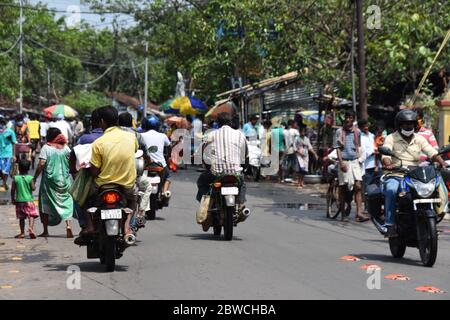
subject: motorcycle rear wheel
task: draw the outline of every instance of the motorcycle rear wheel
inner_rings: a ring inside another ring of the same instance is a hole
[[[233,237],[233,231],[234,225],[233,218],[235,210],[235,207],[227,207],[225,208],[224,231],[224,237],[226,241],[231,241]]]
[[[432,267],[436,261],[438,248],[438,238],[435,218],[419,217],[417,221],[417,230],[418,246],[421,260],[424,265],[428,267]]]
[[[157,194],[151,194],[150,197],[150,210],[146,212],[146,216],[147,220],[155,220],[156,216]]]
[[[105,240],[104,253],[106,269],[107,272],[113,272],[115,269],[115,261],[116,257],[115,256],[116,248],[116,244],[115,237],[113,236],[107,236]]]

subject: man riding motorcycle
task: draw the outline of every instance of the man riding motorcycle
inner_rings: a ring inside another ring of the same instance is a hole
[[[417,125],[417,114],[408,108],[399,112],[395,118],[397,131],[387,136],[383,146],[391,150],[397,158],[382,155],[382,162],[385,169],[390,170],[396,167],[403,166],[418,166],[420,161],[420,155],[424,154],[433,161],[437,162],[444,167],[448,166],[438,154],[438,152],[421,136],[415,133],[415,129]],[[401,185],[402,178],[402,174],[398,173],[394,173],[386,176],[383,186],[383,191],[385,202],[385,226],[387,229],[386,237],[392,237],[396,236],[396,230],[394,226],[397,196]]]
[[[159,132],[161,126],[159,118],[154,115],[150,115],[143,121],[142,126],[143,130],[147,132],[141,134],[144,141],[147,149],[154,146],[158,147],[157,151],[149,155],[152,162],[156,163],[160,163],[164,168],[161,179],[165,182],[162,188],[162,196],[165,196],[169,190],[170,184],[170,171],[167,165],[167,162],[165,154],[168,154],[167,149],[171,144],[168,138],[165,134]]]
[[[208,170],[200,175],[197,182],[198,189],[197,200],[200,201],[203,195],[207,194],[211,185],[217,177],[224,174],[231,175],[242,175],[243,169],[241,165],[247,161],[248,153],[247,139],[241,131],[232,128],[233,117],[228,113],[220,113],[217,117],[217,121],[220,128],[208,134],[206,143],[204,145],[204,152],[203,156]],[[246,188],[243,177],[241,177],[239,188],[239,208],[241,212],[245,205],[246,197]]]
[[[100,120],[100,126],[103,130],[104,134],[93,142],[92,147],[92,154],[90,170],[95,179],[95,183],[91,186],[87,203],[88,208],[95,199],[100,188],[106,185],[116,185],[120,186],[127,201],[127,207],[134,211],[136,206],[136,194],[135,187],[136,176],[135,153],[138,148],[138,143],[135,134],[122,130],[118,125],[118,113],[115,108],[107,106],[98,109],[98,113]],[[86,218],[86,229],[80,233],[80,238],[94,232],[91,216],[87,213]],[[129,214],[125,223],[125,234],[131,234],[130,226],[131,214]]]

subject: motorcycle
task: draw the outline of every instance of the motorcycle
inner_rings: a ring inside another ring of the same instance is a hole
[[[439,194],[439,184],[442,177],[438,169],[431,165],[424,167],[413,167],[409,168],[401,166],[395,169],[391,172],[404,174],[397,199],[397,211],[395,215],[396,236],[389,237],[389,245],[391,253],[394,258],[402,258],[407,247],[418,247],[421,260],[425,266],[432,267],[436,261],[438,248],[437,217],[433,204],[440,203]],[[388,231],[384,226],[384,211],[383,207],[384,201],[382,191],[379,184],[373,184],[368,186],[366,193],[371,219],[377,229],[381,234],[385,235]],[[383,147],[377,148],[381,154],[397,158],[390,149]],[[446,146],[439,154],[445,153],[450,151],[450,146]],[[389,174],[386,174],[381,177],[381,185]]]
[[[145,162],[143,157],[144,153],[142,150],[138,150],[135,155],[135,158],[137,174],[136,184],[138,189],[137,202],[136,210],[131,220],[131,228],[135,234],[141,228],[145,228],[146,220],[144,215],[141,215],[141,210],[140,206],[141,200],[145,193],[144,190],[141,190],[139,181],[144,173]]]
[[[237,223],[242,222],[247,219],[250,214],[250,210],[247,207],[242,210],[238,210],[239,198],[239,191],[240,177],[235,175],[225,175],[217,178],[211,185],[211,200],[208,212],[211,216],[214,235],[220,236],[222,228],[224,229],[224,238],[228,241],[232,240],[233,234],[233,227],[237,226]]]
[[[165,183],[165,179],[163,175],[164,169],[163,165],[157,162],[153,162],[145,168],[147,177],[149,177],[150,182],[153,186],[151,195],[150,196],[150,207],[145,215],[147,220],[155,220],[156,216],[156,211],[168,206],[171,195],[171,191],[168,191],[163,194],[163,187]],[[153,146],[148,149],[152,149],[154,153],[158,150],[156,146]]]
[[[111,272],[115,270],[115,260],[121,258],[125,249],[136,242],[136,237],[132,234],[125,234],[125,225],[127,223],[127,217],[134,212],[126,206],[126,199],[121,190],[121,187],[116,185],[108,185],[100,188],[94,200],[94,207],[87,209],[87,214],[91,215],[95,232],[87,243],[79,244],[87,246],[87,259],[100,258],[100,263],[106,265],[106,271]]]

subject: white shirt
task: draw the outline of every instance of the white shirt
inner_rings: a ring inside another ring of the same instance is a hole
[[[207,139],[208,146],[205,150],[205,157],[210,160],[211,168],[211,172],[216,175],[221,174],[234,174],[242,171],[242,166],[245,162],[245,158],[247,147],[247,141],[244,135],[241,131],[233,129],[229,126],[224,125],[219,129],[209,133]]]
[[[284,136],[285,146],[286,150],[286,154],[294,154],[296,150],[295,148],[295,144],[296,138],[300,136],[298,130],[293,128],[288,128],[290,129],[285,130],[283,134]]]
[[[40,136],[42,137],[46,137],[48,128],[49,128],[49,124],[46,122],[40,122]]]
[[[141,134],[144,141],[147,149],[153,146],[157,146],[158,150],[154,153],[150,153],[150,157],[152,161],[161,163],[164,167],[168,166],[164,157],[164,147],[170,146],[170,142],[167,136],[154,130],[149,131]]]
[[[64,120],[58,120],[60,121],[52,122],[49,124],[49,128],[58,128],[69,142],[73,135],[72,130],[69,123],[68,123]]]
[[[375,168],[375,153],[374,155],[375,149],[374,134],[370,133],[370,132],[367,134],[361,131],[361,145],[363,148],[365,154],[364,169],[371,169]]]

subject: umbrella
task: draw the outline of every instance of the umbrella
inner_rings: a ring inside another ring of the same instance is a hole
[[[172,114],[193,115],[206,112],[208,108],[203,102],[196,98],[192,97],[188,97],[182,96],[184,97],[179,97],[171,99],[165,102],[161,106],[161,108],[165,113]]]
[[[69,106],[61,104],[57,104],[59,105],[54,105],[44,109],[43,111],[46,116],[54,118],[59,114],[63,114],[65,118],[73,118],[77,116],[78,112]]]
[[[182,117],[172,116],[166,119],[166,123],[169,125],[176,124],[177,128],[187,128],[188,126],[187,120],[184,118]]]
[[[300,112],[303,118],[303,123],[310,127],[317,127],[318,119],[318,111],[314,110],[310,110],[308,111],[304,111]],[[324,116],[322,113],[321,119],[322,123],[324,120]]]
[[[236,112],[236,110],[232,103],[233,102],[226,101],[226,102],[219,104],[214,107],[208,111],[208,112],[205,116],[206,118],[210,118],[214,120],[216,119],[217,115],[224,112],[227,113],[232,113]]]

